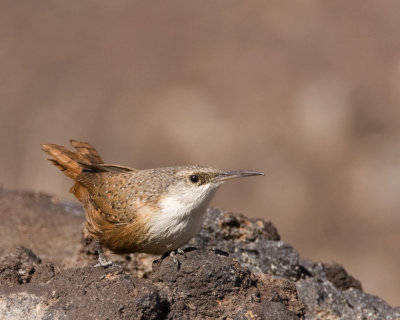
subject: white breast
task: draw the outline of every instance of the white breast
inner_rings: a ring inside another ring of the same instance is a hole
[[[203,217],[209,203],[216,189],[212,190],[203,190],[208,192],[199,193],[197,189],[196,195],[189,191],[184,194],[165,196],[160,203],[161,211],[152,217],[150,223],[148,243],[146,250],[159,254],[177,249],[184,245],[194,236],[198,234],[201,228]]]

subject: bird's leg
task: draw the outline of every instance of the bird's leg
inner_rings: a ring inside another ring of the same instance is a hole
[[[152,265],[154,266],[152,267],[156,266],[160,266],[164,258],[167,258],[165,257],[169,256],[169,252],[165,253],[163,253],[160,258],[157,259],[153,261]]]
[[[173,261],[177,267],[177,270],[181,269],[180,268],[180,263],[176,256],[176,254],[184,255],[182,256],[186,259],[187,258],[185,253],[183,249],[179,248],[175,251],[171,251],[169,254],[173,260]]]
[[[105,268],[112,266],[113,262],[111,261],[107,261],[107,259],[106,259],[101,245],[99,241],[96,240],[95,242],[97,251],[98,253],[98,259],[99,263],[94,266],[96,267],[101,266]]]
[[[180,263],[178,259],[177,258],[176,254],[180,254],[184,256],[185,260],[186,259],[186,255],[184,251],[180,248],[179,247],[176,251],[172,251],[163,253],[160,258],[154,261],[153,260],[153,265],[160,265],[163,259],[169,256],[171,257],[178,270],[180,269]]]
[[[176,256],[176,255],[175,251],[171,251],[169,254],[171,257],[178,270],[180,269],[180,263]]]

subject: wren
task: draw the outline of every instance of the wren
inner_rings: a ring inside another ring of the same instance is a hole
[[[70,191],[84,206],[86,213],[86,227],[90,236],[96,241],[99,257],[99,264],[105,267],[111,264],[103,255],[102,246],[106,247],[116,253],[127,253],[140,252],[154,254],[163,254],[170,253],[176,264],[175,251],[182,253],[181,247],[185,244],[200,231],[204,214],[211,199],[215,192],[221,184],[230,179],[249,176],[263,175],[263,172],[245,170],[233,171],[224,171],[208,167],[196,166],[179,166],[140,170],[118,165],[105,164],[95,149],[88,143],[70,140],[71,145],[76,149],[74,151],[62,146],[54,144],[41,144],[42,149],[52,157],[49,161],[62,171],[75,182]]]

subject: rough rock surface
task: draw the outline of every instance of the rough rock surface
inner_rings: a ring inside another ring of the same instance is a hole
[[[301,259],[294,248],[281,241],[276,228],[269,222],[248,218],[218,209],[209,209],[200,234],[189,242],[185,250],[185,256],[178,255],[180,266],[179,271],[170,257],[152,262],[159,257],[142,254],[119,256],[106,254],[118,264],[106,269],[92,266],[96,259],[92,241],[82,232],[83,212],[79,205],[44,194],[0,189],[0,314],[0,319],[302,319],[400,319],[400,308],[392,308],[379,298],[363,292],[359,281],[347,274],[344,268],[337,264],[317,263]]]

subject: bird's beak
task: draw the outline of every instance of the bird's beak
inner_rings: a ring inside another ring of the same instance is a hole
[[[237,170],[239,171],[234,171],[222,172],[212,179],[212,182],[219,182],[231,179],[243,177],[260,175],[264,175],[264,173],[263,172],[244,170]]]

